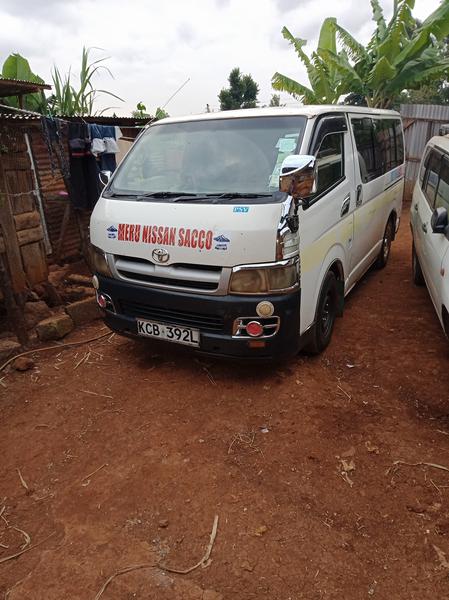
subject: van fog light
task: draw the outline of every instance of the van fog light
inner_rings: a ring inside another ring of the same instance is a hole
[[[258,337],[264,334],[263,326],[257,321],[250,321],[246,326],[246,331],[249,336],[254,337]]]
[[[99,293],[97,293],[97,302],[99,306],[103,309],[104,309],[107,307],[108,301],[107,297],[103,294]]]
[[[272,303],[268,301],[261,301],[256,307],[256,311],[258,316],[263,317],[269,317],[273,315],[274,311],[274,307]]]

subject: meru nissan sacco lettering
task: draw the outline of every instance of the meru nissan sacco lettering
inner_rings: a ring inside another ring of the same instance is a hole
[[[213,233],[211,230],[170,227],[164,226],[160,226],[133,224],[124,224],[122,223],[118,225],[117,240],[122,241],[149,244],[157,244],[165,246],[175,246],[211,250],[213,242]]]
[[[161,119],[150,124],[138,138],[104,188],[91,216],[92,261],[95,273],[93,283],[108,327],[119,333],[188,345],[203,353],[235,358],[286,359],[304,348],[313,353],[322,352],[330,342],[336,318],[343,315],[345,297],[371,266],[385,267],[400,220],[404,182],[405,152],[401,118],[398,112],[365,107],[320,105],[298,107],[248,109]]]

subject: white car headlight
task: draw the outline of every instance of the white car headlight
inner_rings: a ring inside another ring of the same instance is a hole
[[[230,294],[265,294],[282,292],[291,290],[298,286],[299,282],[298,260],[272,264],[262,266],[264,267],[250,266],[235,267],[231,276],[229,290]]]

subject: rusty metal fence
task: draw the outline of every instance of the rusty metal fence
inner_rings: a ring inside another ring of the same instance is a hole
[[[449,123],[449,106],[439,105],[409,105],[405,104],[400,106],[400,112],[403,120],[406,152],[406,163],[404,199],[409,201],[413,192],[413,187],[418,175],[420,162],[427,142],[430,138],[438,134],[442,125]]]

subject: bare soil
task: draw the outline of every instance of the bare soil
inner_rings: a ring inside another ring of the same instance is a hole
[[[449,471],[440,467],[449,467],[449,343],[444,337],[426,289],[415,287],[411,281],[409,220],[406,213],[386,270],[369,272],[347,300],[344,318],[339,319],[331,346],[319,357],[300,356],[287,364],[267,366],[229,363],[201,358],[177,346],[144,343],[113,336],[88,345],[36,355],[34,370],[6,373],[0,388],[0,510],[5,506],[0,525],[0,597],[10,600],[93,600],[108,577],[126,566],[157,563],[183,570],[196,564],[206,551],[215,514],[220,517],[210,565],[183,575],[150,566],[116,577],[102,594],[102,600],[155,599],[167,600],[272,599],[358,599],[431,600],[449,598]],[[100,322],[73,333],[66,341],[92,337],[104,332]],[[3,560],[27,543],[20,529],[29,534],[32,546],[50,538],[13,560]],[[394,464],[396,460],[440,466]]]

